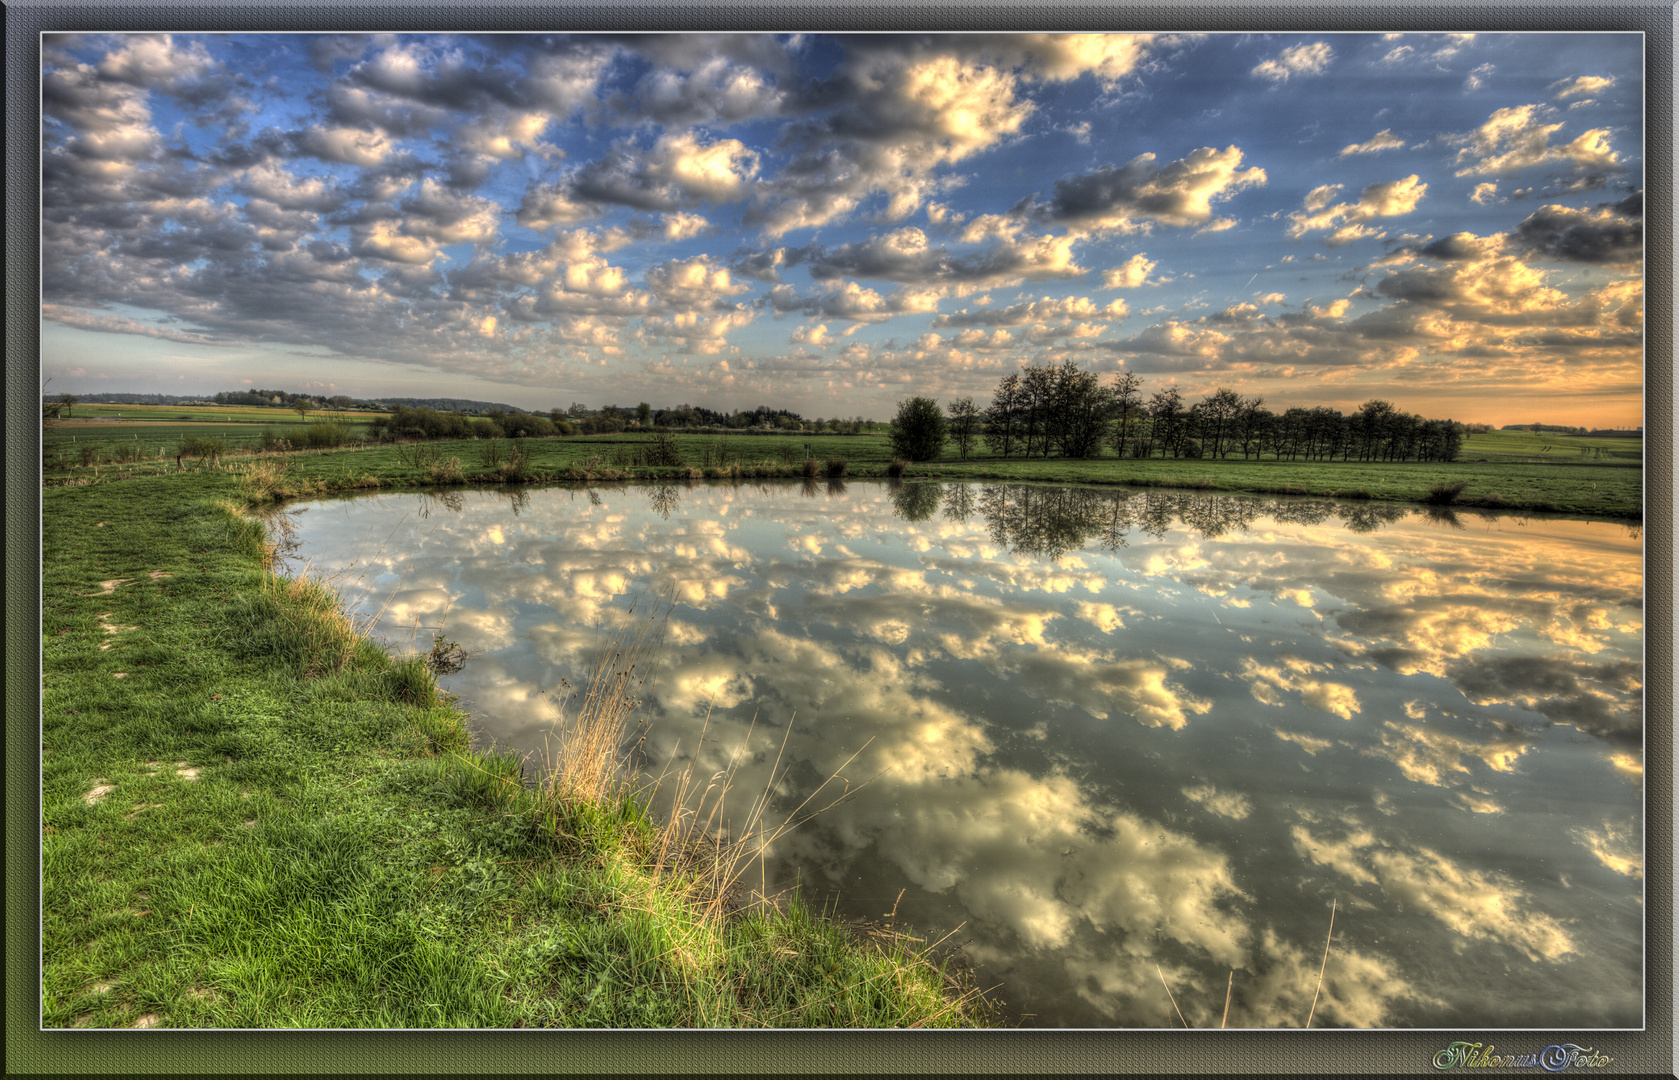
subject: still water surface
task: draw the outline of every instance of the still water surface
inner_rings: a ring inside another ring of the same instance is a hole
[[[983,985],[1030,1025],[1111,1027],[1219,1026],[1229,990],[1229,1027],[1301,1026],[1314,1008],[1313,1027],[1638,1027],[1642,1021],[1642,552],[1636,527],[1565,519],[1441,513],[1377,505],[1060,487],[817,482],[370,496],[296,506],[300,561],[333,575],[397,647],[428,647],[439,628],[471,655],[444,683],[474,715],[481,741],[541,756],[561,699],[586,679],[607,634],[654,597],[673,598],[643,749],[654,772],[696,761],[705,776],[750,740],[736,788],[759,792],[785,734],[783,807],[792,807],[838,769],[856,793],[780,841],[764,877],[859,918],[896,917],[937,938],[954,928]]]

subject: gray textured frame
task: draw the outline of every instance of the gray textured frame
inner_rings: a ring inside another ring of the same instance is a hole
[[[1349,6],[1262,6],[1254,0],[1205,6],[1176,3],[1053,4],[1037,0],[943,7],[867,0],[845,4],[497,3],[272,4],[260,0],[54,4],[12,0],[6,11],[6,422],[4,482],[6,690],[6,1024],[8,1072],[89,1074],[147,1072],[664,1072],[941,1073],[1428,1073],[1433,1054],[1454,1039],[1495,1042],[1502,1053],[1535,1053],[1552,1043],[1573,1041],[1614,1057],[1613,1072],[1674,1076],[1675,1036],[1673,909],[1673,558],[1674,39],[1679,10],[1663,0],[1416,6],[1387,1]],[[1103,1032],[533,1033],[44,1033],[39,1030],[39,623],[40,509],[36,403],[39,397],[39,33],[47,31],[372,31],[935,30],[1429,31],[1642,31],[1646,42],[1646,772],[1646,1029],[1641,1032]]]

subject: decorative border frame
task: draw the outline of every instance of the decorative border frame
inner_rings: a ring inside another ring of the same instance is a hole
[[[1254,0],[1212,6],[1131,0],[1061,5],[1040,0],[947,7],[866,0],[839,5],[584,2],[277,4],[270,0],[140,0],[59,4],[14,0],[6,9],[5,456],[4,460],[6,789],[6,1028],[8,1073],[488,1072],[1122,1073],[1429,1073],[1436,1054],[1453,1041],[1494,1042],[1503,1053],[1536,1054],[1552,1043],[1575,1043],[1614,1058],[1609,1071],[1673,1075],[1676,1058],[1674,984],[1673,628],[1674,354],[1674,42],[1679,10],[1663,0],[1601,0],[1551,5],[1505,0],[1460,7],[1362,3],[1271,7]],[[48,31],[516,31],[1012,30],[1026,25],[1066,30],[1301,31],[1641,31],[1646,39],[1645,228],[1646,849],[1645,1030],[1629,1032],[1239,1032],[1026,1031],[940,1032],[835,1031],[793,1032],[43,1032],[39,1027],[39,769],[40,677],[39,300],[40,33]]]

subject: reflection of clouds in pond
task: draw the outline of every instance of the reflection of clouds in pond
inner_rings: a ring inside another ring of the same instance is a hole
[[[1348,719],[1361,710],[1355,693],[1351,687],[1312,678],[1313,673],[1329,670],[1327,665],[1316,664],[1291,656],[1281,656],[1278,666],[1266,666],[1251,658],[1242,658],[1240,677],[1249,684],[1252,696],[1262,703],[1274,706],[1283,706],[1285,692],[1299,695],[1301,700],[1317,709]]]
[[[1300,733],[1292,732],[1282,729],[1276,729],[1275,733],[1278,738],[1298,745],[1309,755],[1315,756],[1319,752],[1327,749],[1334,744],[1330,740],[1322,739]]]
[[[1329,962],[1278,936],[1271,927],[1264,928],[1257,951],[1268,961],[1257,980],[1243,980],[1242,995],[1233,1006],[1231,1026],[1265,1028],[1300,1027],[1312,1016],[1314,1027],[1333,1025],[1364,1028],[1387,1026],[1392,1001],[1409,1000],[1438,1007],[1446,1003],[1420,991],[1402,978],[1393,959],[1349,946],[1344,937],[1334,942]],[[1329,911],[1323,911],[1327,928]]]
[[[515,521],[500,500],[468,500],[470,514],[435,516],[368,566],[393,594],[386,624],[446,623],[474,658],[456,682],[473,709],[541,738],[563,675],[576,683],[636,597],[673,598],[644,748],[654,772],[691,762],[707,777],[745,745],[736,786],[742,806],[765,787],[785,732],[788,773],[774,801],[785,812],[838,769],[849,798],[777,843],[774,866],[838,885],[843,898],[890,879],[885,906],[906,883],[923,919],[970,920],[970,955],[1082,1022],[1168,1025],[1162,972],[1194,1025],[1218,1025],[1228,969],[1236,968],[1231,1026],[1299,1026],[1310,1008],[1325,931],[1300,917],[1300,873],[1336,872],[1343,915],[1362,904],[1385,926],[1408,919],[1405,948],[1337,935],[1315,1024],[1368,1025],[1441,1017],[1419,986],[1473,941],[1540,960],[1595,949],[1558,878],[1640,880],[1638,817],[1621,819],[1641,780],[1638,544],[1566,522],[1502,533],[1473,518],[1461,533],[1391,514],[1347,517],[1332,506],[1111,492],[991,494],[960,507],[947,484],[936,516],[909,523],[884,489],[860,482],[837,503],[748,486],[686,488],[667,520],[641,491],[533,495]],[[1555,822],[1566,853],[1546,852],[1548,879],[1515,878],[1452,847],[1466,835],[1510,835],[1534,814]],[[1581,764],[1619,778],[1591,815],[1546,804],[1557,767]],[[1611,739],[1587,752],[1517,708]],[[1381,823],[1376,830],[1297,809],[1352,805]],[[1449,993],[1478,1017],[1486,995],[1459,987]],[[1622,990],[1603,1016],[1638,1004]]]
[[[1519,758],[1531,748],[1526,740],[1510,736],[1479,742],[1435,728],[1385,721],[1381,735],[1381,747],[1367,747],[1363,752],[1369,756],[1383,758],[1394,763],[1407,779],[1434,786],[1447,786],[1453,773],[1469,775],[1471,771],[1464,758],[1480,759],[1489,769],[1505,773],[1515,768]]]
[[[1564,656],[1502,656],[1471,658],[1451,665],[1446,673],[1471,701],[1480,704],[1515,704],[1562,723],[1618,743],[1641,743],[1642,664],[1632,659],[1596,664],[1579,663]]]
[[[1052,703],[1077,706],[1098,719],[1107,719],[1113,706],[1147,726],[1178,730],[1188,725],[1188,713],[1205,714],[1213,705],[1167,681],[1167,667],[1171,662],[1116,657],[1109,653],[1064,646],[1057,650],[1014,653],[998,668],[1016,678],[1022,689]]]
[[[1522,952],[1530,961],[1552,960],[1576,951],[1571,935],[1558,920],[1533,908],[1529,895],[1504,873],[1473,869],[1423,846],[1391,846],[1354,821],[1337,840],[1314,834],[1301,824],[1291,829],[1295,850],[1302,858],[1333,869],[1358,884],[1378,884],[1386,894],[1406,907],[1424,912],[1464,937],[1498,942]]]
[[[1493,799],[1490,793],[1475,787],[1471,792],[1454,792],[1450,797],[1452,802],[1468,812],[1488,814],[1503,813],[1505,808]]]
[[[1572,831],[1572,836],[1607,868],[1622,875],[1642,879],[1644,866],[1640,834],[1634,821],[1605,822],[1598,828],[1583,827]]]
[[[1122,613],[1129,615],[1142,615],[1140,611],[1128,607],[1121,609],[1112,604],[1078,601],[1075,606],[1077,616],[1107,634],[1123,627]]]
[[[1238,820],[1248,817],[1252,809],[1252,803],[1245,795],[1233,792],[1221,792],[1208,783],[1195,787],[1182,789],[1183,795],[1192,801],[1221,816]]]

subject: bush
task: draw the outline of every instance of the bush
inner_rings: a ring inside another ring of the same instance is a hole
[[[351,432],[347,426],[336,422],[313,422],[304,426],[291,441],[296,445],[313,448],[336,447],[344,445],[351,441]]]
[[[911,397],[900,404],[897,415],[892,422],[890,438],[894,454],[910,461],[929,461],[939,456],[947,436],[947,422],[936,401],[925,397]]]
[[[847,474],[848,464],[844,458],[829,458],[826,464],[826,473],[829,478],[842,478]]]
[[[184,457],[215,458],[225,453],[225,441],[219,438],[194,436],[181,439],[177,448],[177,456]]]
[[[1468,481],[1460,481],[1436,483],[1430,487],[1429,492],[1424,500],[1427,504],[1444,506],[1453,504],[1467,487]]]
[[[662,467],[683,467],[686,463],[675,436],[664,432],[654,434],[652,441],[642,452],[642,463],[649,466]]]
[[[896,458],[888,465],[887,472],[890,477],[897,478],[902,477],[907,467],[907,462],[901,459]]]

